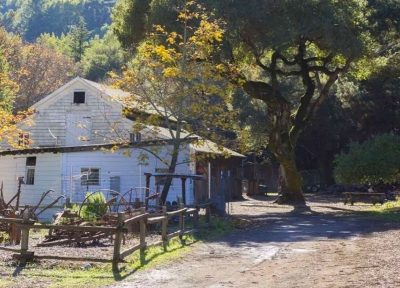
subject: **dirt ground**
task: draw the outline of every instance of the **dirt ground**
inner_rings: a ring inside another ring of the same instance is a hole
[[[29,244],[34,250],[36,255],[55,255],[65,257],[83,257],[103,259],[112,259],[114,246],[110,238],[104,238],[95,243],[91,243],[80,246],[73,245],[69,246],[37,247],[36,245],[44,240],[47,234],[47,230],[32,231]],[[82,266],[82,262],[63,261],[55,260],[40,260],[41,267],[46,268],[50,268],[61,265],[65,267],[78,268]],[[139,243],[138,235],[126,237],[123,242],[121,248],[122,251],[127,249]],[[0,251],[0,261],[8,264],[6,265],[16,265],[16,260],[12,258],[12,253]],[[147,237],[149,243],[160,240],[160,236],[156,234],[149,234]],[[20,245],[7,245],[8,248],[18,249]],[[2,272],[1,265],[0,266],[0,273]]]
[[[240,223],[253,223],[245,228],[215,241],[196,244],[189,253],[172,262],[160,264],[151,269],[139,271],[113,287],[243,287],[396,287],[400,287],[400,256],[399,249],[400,223],[391,223],[362,216],[353,212],[369,209],[371,205],[346,206],[334,199],[325,196],[309,198],[310,211],[295,211],[290,207],[272,205],[272,198],[250,199],[233,203],[230,207],[232,215],[241,219]]]

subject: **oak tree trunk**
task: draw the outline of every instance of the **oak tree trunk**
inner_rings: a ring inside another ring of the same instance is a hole
[[[280,187],[279,196],[275,203],[283,204],[300,205],[305,205],[305,199],[303,193],[302,186],[302,179],[300,174],[297,169],[295,162],[294,157],[283,159],[281,156],[280,163],[281,174],[280,181]]]
[[[267,105],[268,113],[271,120],[269,124],[270,128],[268,147],[280,163],[282,174],[281,172],[280,183],[281,189],[279,197],[276,202],[280,204],[301,205],[305,205],[305,200],[302,189],[302,178],[296,167],[294,150],[296,145],[297,139],[302,126],[292,118],[292,106],[277,90],[265,83],[248,81],[243,86],[244,89],[252,98],[264,101]]]

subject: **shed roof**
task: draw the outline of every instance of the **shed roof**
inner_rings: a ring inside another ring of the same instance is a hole
[[[72,152],[95,151],[101,151],[110,150],[115,148],[119,149],[126,148],[136,148],[154,146],[165,145],[169,145],[173,144],[173,139],[156,139],[154,140],[145,140],[140,142],[134,143],[120,143],[98,144],[89,145],[73,146],[63,146],[41,147],[36,147],[21,149],[12,149],[0,151],[0,156],[11,155],[25,155],[47,153],[65,153]],[[184,142],[189,143],[193,149],[197,152],[201,152],[213,154],[227,155],[229,157],[244,157],[244,156],[227,148],[223,148],[226,152],[220,152],[217,150],[207,150],[203,145],[197,146],[193,146],[193,142],[198,140],[198,138],[193,137],[185,139]]]

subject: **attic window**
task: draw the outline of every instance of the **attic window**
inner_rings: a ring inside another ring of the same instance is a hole
[[[76,91],[74,92],[74,96],[73,103],[76,104],[84,104],[85,102],[85,92],[83,91]]]

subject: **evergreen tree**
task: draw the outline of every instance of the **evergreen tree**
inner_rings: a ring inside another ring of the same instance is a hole
[[[85,50],[88,46],[88,42],[90,34],[88,30],[87,29],[85,20],[81,17],[77,25],[71,27],[68,37],[69,37],[69,46],[71,50],[72,56],[75,61],[76,62],[80,62],[84,54]]]
[[[109,32],[102,38],[96,37],[90,41],[89,46],[85,51],[84,55],[81,62],[83,71],[85,77],[91,80],[96,81],[102,80],[106,77],[107,73],[112,71],[119,72],[125,61],[125,54],[122,48],[115,35]]]

